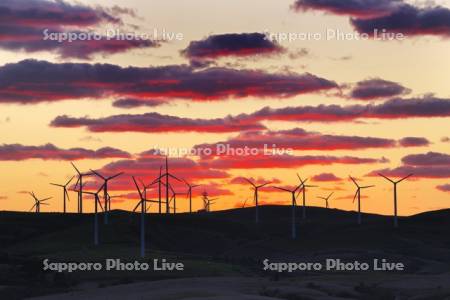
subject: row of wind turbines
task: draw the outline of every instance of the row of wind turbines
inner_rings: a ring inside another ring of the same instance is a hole
[[[157,203],[160,215],[164,209],[166,214],[176,213],[176,196],[182,194],[175,191],[170,181],[171,179],[183,183],[187,186],[187,197],[189,201],[189,212],[192,213],[192,201],[193,189],[199,186],[191,184],[185,180],[177,177],[169,171],[168,159],[166,156],[164,174],[162,166],[160,167],[159,176],[148,184],[132,176],[133,182],[138,192],[139,197],[139,201],[132,211],[140,210],[140,253],[141,257],[145,256],[146,243],[145,224],[145,216],[148,212],[148,204],[152,204]],[[71,163],[77,174],[64,184],[50,183],[63,189],[63,213],[67,213],[67,208],[66,201],[69,201],[69,195],[68,190],[76,191],[78,196],[78,213],[83,214],[83,195],[86,194],[93,196],[94,200],[94,245],[99,245],[99,225],[98,218],[99,208],[103,211],[104,219],[104,224],[108,225],[108,216],[111,209],[111,199],[116,196],[110,196],[107,183],[125,173],[121,172],[108,177],[103,175],[98,171],[82,172],[72,163]],[[289,193],[292,210],[292,224],[291,233],[292,239],[297,239],[297,222],[296,217],[297,199],[302,193],[302,218],[306,220],[306,194],[307,188],[312,188],[317,186],[307,184],[308,179],[304,180],[297,174],[300,183],[291,189],[283,187],[272,186],[272,188]],[[259,208],[259,189],[267,186],[273,182],[268,182],[258,185],[250,179],[244,178],[251,186],[254,192],[255,224],[260,223]],[[360,186],[356,180],[350,176],[350,178],[357,188],[353,201],[357,200],[357,223],[362,224],[361,209],[361,190],[374,187],[373,185],[367,186]],[[398,227],[397,204],[397,185],[414,174],[410,174],[396,181],[382,174],[378,174],[382,177],[390,182],[394,185],[394,227]],[[85,183],[83,183],[83,179],[89,176],[96,176],[104,182],[96,191],[88,191],[84,190]],[[218,198],[210,199],[207,192],[202,192],[203,209],[197,212],[211,212],[211,206]],[[38,199],[34,192],[29,192],[35,201],[35,203],[31,209],[40,214],[40,205],[48,205],[47,201],[52,198]],[[148,199],[148,195],[147,190],[154,185],[158,185],[158,199]],[[326,208],[329,208],[329,201],[333,194],[333,192],[326,197],[317,197],[325,201]],[[67,188],[76,176],[77,180],[73,189]],[[103,193],[103,206],[99,194]],[[162,198],[164,193],[165,199]]]
[[[301,192],[302,195],[302,219],[306,219],[306,194],[307,188],[318,187],[316,186],[306,184],[308,177],[304,180],[297,174],[300,184],[290,189],[289,188],[273,186],[273,188],[286,192],[290,194],[292,210],[292,227],[291,231],[292,239],[297,239],[297,234],[296,230],[297,226],[296,217],[297,199]],[[350,176],[349,177],[356,187],[356,192],[353,198],[353,204],[357,198],[357,222],[360,226],[362,224],[361,201],[361,190],[374,187],[374,185],[366,186],[360,186],[354,177]],[[394,186],[394,213],[393,217],[394,223],[394,227],[398,228],[398,212],[397,189],[397,185],[414,174],[410,174],[396,181],[380,173],[378,175],[391,182]],[[258,185],[249,179],[244,178],[252,187],[254,194],[253,196],[255,205],[255,223],[259,223],[259,207],[258,196],[259,189],[268,186],[272,182],[268,182]],[[325,200],[325,207],[329,209],[329,201],[334,192],[325,197],[321,196],[317,198]]]

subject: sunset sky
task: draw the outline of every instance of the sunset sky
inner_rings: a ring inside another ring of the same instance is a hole
[[[34,203],[26,191],[33,191],[41,198],[54,197],[42,211],[58,211],[62,209],[61,191],[48,183],[63,183],[73,176],[72,160],[81,170],[97,169],[108,175],[123,171],[124,175],[110,183],[111,195],[121,195],[112,205],[112,209],[131,209],[137,204],[137,195],[131,179],[132,174],[148,183],[156,177],[164,158],[155,149],[170,149],[174,151],[216,149],[218,143],[235,149],[246,147],[259,150],[257,155],[226,155],[212,151],[211,155],[171,155],[169,161],[173,174],[201,186],[194,190],[195,209],[201,209],[200,195],[204,191],[218,199],[213,210],[240,207],[245,200],[251,205],[253,195],[250,186],[239,177],[253,178],[257,182],[273,181],[272,185],[284,187],[298,185],[297,173],[319,187],[307,190],[308,204],[323,207],[325,202],[317,198],[335,191],[329,206],[353,211],[355,188],[348,175],[376,187],[363,191],[362,206],[364,212],[392,214],[392,184],[378,176],[378,171],[395,179],[413,173],[413,177],[399,185],[399,215],[406,215],[450,207],[450,1],[355,0],[349,1],[323,0],[238,0],[216,1],[205,0],[99,1],[2,0],[0,8],[0,210],[29,210]],[[43,38],[46,29],[53,34],[97,32],[98,40],[62,42]],[[289,204],[290,196],[268,187],[259,193],[262,204]],[[379,40],[372,35],[375,29],[405,36],[394,40]],[[111,31],[134,34],[133,39],[106,38]],[[263,154],[264,143],[286,152],[275,155]],[[177,199],[178,211],[187,211],[188,203],[184,194]],[[166,33],[165,40],[138,38],[155,32]],[[76,211],[76,193],[70,193],[69,211]],[[173,182],[177,192],[186,193],[186,186]],[[288,41],[279,38],[290,34],[298,40]],[[93,201],[89,198],[84,205],[91,211]],[[331,33],[343,33],[348,37],[332,37]],[[90,182],[88,187],[95,188],[98,182]]]

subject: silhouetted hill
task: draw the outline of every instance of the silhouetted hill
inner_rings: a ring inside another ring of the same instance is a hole
[[[352,212],[314,207],[307,207],[307,220],[301,220],[301,206],[297,210],[298,240],[291,240],[291,208],[287,206],[262,206],[260,210],[260,224],[255,225],[254,208],[237,209],[207,213],[167,215],[150,214],[146,215],[147,245],[147,257],[165,257],[185,261],[190,266],[189,271],[179,274],[147,274],[143,279],[141,274],[126,274],[129,280],[150,280],[173,277],[212,276],[236,274],[268,275],[262,271],[262,261],[267,258],[273,261],[292,262],[313,262],[333,258],[351,261],[369,261],[375,258],[385,258],[392,261],[403,262],[407,268],[405,272],[411,274],[441,274],[450,272],[450,210],[433,211],[399,219],[400,228],[394,229],[392,217],[363,213],[363,222],[360,226],[356,224],[356,213]],[[139,252],[139,215],[124,211],[113,211],[110,216],[110,225],[103,225],[103,216],[99,215],[100,227],[100,246],[93,247],[93,214],[80,214],[0,212],[0,264],[7,267],[0,269],[0,284],[27,285],[26,277],[42,283],[42,258],[64,261],[93,261],[109,258],[137,259]],[[78,282],[93,279],[103,281],[112,276],[116,280],[124,280],[124,274],[80,274],[74,280],[73,275],[64,277]],[[17,270],[26,270],[27,277]],[[47,293],[48,289],[40,292]],[[34,293],[39,293],[39,288]]]

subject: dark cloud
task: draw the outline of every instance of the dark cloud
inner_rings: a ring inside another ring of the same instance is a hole
[[[215,152],[218,148],[218,144],[227,145],[231,148],[241,148],[246,147],[258,149],[270,148],[274,147],[280,149],[305,150],[355,150],[371,148],[387,148],[396,146],[396,140],[371,137],[348,136],[342,135],[332,135],[306,131],[300,128],[276,131],[256,131],[244,132],[237,136],[226,141],[220,142],[213,144],[204,144],[195,146],[195,148],[203,149],[208,148]]]
[[[173,132],[212,132],[216,133],[227,132],[234,132],[246,130],[258,130],[266,128],[262,125],[257,123],[247,123],[236,118],[230,117],[215,119],[199,119],[183,118],[174,116],[162,115],[158,113],[144,113],[146,114],[134,115],[125,114],[123,115],[118,115],[97,119],[91,119],[86,117],[82,118],[75,118],[67,116],[59,116],[51,122],[51,126],[56,127],[65,127],[69,128],[80,127],[85,127],[92,132],[143,132],[150,133]]]
[[[147,183],[152,181],[159,176],[160,166],[165,172],[165,157],[157,154],[155,151],[149,150],[142,154],[141,156],[134,159],[125,159],[109,163],[100,169],[101,171],[111,175],[120,172],[124,172],[128,175],[119,177],[115,182],[113,190],[136,190],[130,176],[135,176]],[[169,171],[178,178],[186,180],[192,184],[196,184],[200,181],[218,179],[226,179],[231,176],[225,171],[212,168],[205,168],[195,161],[191,159],[183,157],[169,158]],[[176,190],[186,190],[185,183],[172,180],[171,183]]]
[[[381,173],[386,176],[401,178],[409,174],[414,174],[414,178],[450,178],[450,170],[449,166],[412,166],[406,165],[408,166],[402,166],[390,169],[386,169],[376,170],[368,174],[368,176],[378,176],[378,173]]]
[[[430,141],[428,139],[421,137],[404,137],[406,138],[402,138],[399,142],[400,145],[404,147],[413,147],[426,146],[430,145]]]
[[[195,119],[164,115],[156,113],[136,114],[125,114],[96,119],[86,117],[78,118],[67,116],[60,116],[51,121],[51,126],[58,127],[85,127],[94,132],[135,131],[144,132],[183,131],[212,132],[234,132],[247,130],[251,131],[260,130],[266,128],[259,122],[267,120],[279,120],[283,121],[308,122],[351,121],[365,118],[386,119],[397,119],[435,117],[450,117],[450,100],[429,97],[427,98],[405,99],[393,99],[380,104],[358,105],[347,106],[331,105],[289,107],[277,109],[266,107],[253,113],[214,119]],[[238,145],[246,145],[250,147],[262,147],[260,145],[277,143],[278,147],[284,146],[290,148],[307,150],[316,148],[320,145],[322,149],[356,149],[390,147],[396,146],[395,141],[381,138],[328,135],[324,135],[295,129],[278,132],[249,132],[227,142]],[[402,146],[414,146],[425,145],[427,141],[422,138],[413,138],[409,137],[399,141]]]
[[[433,152],[429,152],[425,154],[418,154],[408,155],[402,158],[402,160],[403,164],[407,165],[418,166],[445,166],[450,167],[450,156],[449,154]]]
[[[450,99],[442,99],[428,96],[422,98],[402,99],[398,98],[389,100],[379,104],[357,105],[346,106],[334,105],[305,106],[293,107],[289,107],[277,109],[266,107],[258,111],[248,115],[241,115],[240,117],[255,121],[260,120],[273,120],[314,122],[349,121],[366,118],[379,119],[393,119],[416,118],[441,117],[446,117],[450,116]]]
[[[386,15],[396,10],[403,2],[399,0],[344,0],[346,1],[338,0],[297,0],[293,6],[294,9],[302,11],[313,10],[319,10],[340,15],[348,15],[361,18],[367,18]]]
[[[437,35],[446,37],[450,36],[450,11],[448,8],[440,7],[434,7],[418,8],[404,3],[398,10],[388,15],[370,19],[352,19],[351,22],[357,31],[361,33],[373,34],[375,29],[382,30],[384,29],[389,32],[400,33],[411,36],[422,35]]]
[[[324,182],[329,182],[342,181],[342,178],[337,177],[337,176],[332,173],[322,173],[317,175],[316,175],[311,178],[313,181]]]
[[[450,137],[442,137],[441,140],[442,143],[446,143],[450,142]]]
[[[134,99],[129,98],[125,99],[119,99],[114,101],[113,104],[114,107],[128,109],[140,107],[154,107],[162,105],[166,103],[166,101],[158,99],[144,99],[146,100],[138,99]]]
[[[351,90],[350,97],[355,99],[366,100],[373,100],[373,99],[390,97],[399,96],[410,92],[410,90],[395,82],[388,81],[381,79],[370,79],[362,81],[357,83],[355,87]]]
[[[265,35],[261,33],[243,33],[226,34],[212,35],[202,40],[190,42],[189,46],[180,53],[185,56],[191,59],[214,59],[229,56],[241,56],[264,55],[278,53],[285,51],[282,47],[274,42],[267,39]]]
[[[414,174],[414,177],[419,178],[450,178],[450,155],[442,153],[433,152],[429,152],[424,154],[418,154],[408,155],[402,158],[403,165],[396,168],[377,170],[368,174],[368,176],[377,176],[379,172],[387,176],[398,177],[403,177],[409,174]]]
[[[246,180],[249,180],[255,184],[258,185],[267,184],[265,183],[278,184],[282,182],[280,180],[275,178],[269,179],[265,179],[261,177],[256,178],[250,177],[249,178],[245,177],[237,176],[239,177],[235,177],[230,180],[230,184],[245,185],[249,185],[248,181]]]
[[[350,156],[343,156],[341,157],[324,155],[322,156],[316,156],[310,155],[302,156],[290,155],[286,154],[280,155],[264,155],[259,155],[238,156],[238,155],[223,156],[212,158],[205,158],[200,162],[204,168],[227,169],[262,169],[285,168],[291,168],[300,167],[308,165],[321,165],[344,164],[362,164],[381,163],[380,159],[354,157]]]
[[[198,70],[186,65],[155,67],[124,67],[108,64],[52,63],[44,61],[30,60],[25,60],[20,62],[7,64],[0,68],[0,102],[31,103],[69,99],[92,98],[101,98],[109,96],[138,99],[173,98],[191,99],[195,101],[210,100],[225,100],[231,98],[241,98],[250,96],[259,97],[291,97],[301,94],[321,91],[337,87],[336,83],[310,74],[278,73],[273,74],[260,70],[248,70],[224,68],[213,68]]]
[[[376,28],[379,32],[383,30],[394,33],[400,33],[413,36],[420,35],[437,35],[447,37],[450,35],[450,9],[432,4],[421,8],[412,5],[401,0],[350,0],[346,1],[334,0],[297,0],[293,6],[297,10],[303,11],[308,10],[320,10],[334,14],[351,16],[350,22],[358,32],[373,35]]]
[[[444,185],[440,185],[436,186],[437,189],[443,192],[450,192],[450,184],[442,184]]]
[[[92,159],[115,158],[129,158],[130,154],[121,150],[109,147],[101,148],[97,150],[91,150],[82,148],[60,149],[52,144],[48,144],[40,146],[27,146],[19,144],[4,144],[0,146],[0,160],[7,161],[18,161],[30,159],[57,160],[71,160]]]
[[[21,0],[5,0],[0,3],[0,48],[13,51],[21,50],[26,52],[47,51],[54,51],[64,58],[72,57],[84,59],[90,59],[95,54],[111,54],[125,51],[136,48],[149,47],[156,47],[160,45],[150,40],[136,39],[121,40],[97,34],[98,38],[89,40],[78,40],[70,42],[66,41],[62,42],[54,40],[54,36],[62,34],[87,34],[93,32],[87,31],[90,27],[107,23],[117,26],[124,24],[119,15],[124,14],[133,15],[131,10],[117,7],[111,9],[99,7],[92,7],[80,4],[73,4],[62,1],[32,0],[27,1]],[[50,33],[55,35],[49,38]]]

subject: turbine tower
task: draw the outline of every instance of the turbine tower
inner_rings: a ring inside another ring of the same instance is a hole
[[[357,188],[357,190],[353,199],[353,204],[356,198],[358,199],[358,216],[357,221],[360,226],[361,222],[361,190],[364,189],[374,187],[374,185],[366,186],[359,186],[355,179],[354,178],[350,176],[350,178],[356,186]]]
[[[299,188],[303,185],[300,185],[295,188],[291,190],[292,189],[288,189],[280,187],[273,187],[279,190],[284,191],[291,193],[292,197],[292,239],[294,239],[294,241],[297,237],[296,226],[296,212],[295,212],[297,204],[296,200],[296,196],[295,194]]]
[[[201,185],[192,185],[186,181],[187,180],[182,179],[184,183],[185,183],[188,188],[187,196],[189,199],[189,212],[192,213],[192,189]]]
[[[145,240],[145,220],[146,208],[147,202],[154,202],[158,203],[158,201],[148,200],[145,198],[134,176],[132,176],[133,181],[139,194],[140,198],[140,200],[134,209],[133,212],[135,212],[140,205],[141,210],[141,214],[140,235],[140,254],[141,258],[144,258],[145,256],[146,243]]]
[[[204,205],[204,211],[206,212],[210,212],[211,210],[211,205],[215,203],[214,201],[218,199],[218,198],[209,199],[208,193],[205,190],[202,194],[202,198]]]
[[[105,210],[102,205],[100,199],[99,194],[104,187],[104,185],[102,185],[95,193],[93,192],[82,191],[81,193],[89,194],[90,195],[94,196],[94,245],[97,246],[99,245],[99,232],[98,213],[98,206],[100,206],[103,212]]]
[[[108,182],[113,179],[123,174],[125,172],[121,172],[111,176],[107,177],[103,176],[100,172],[92,170],[89,170],[104,181],[103,188],[104,208],[104,225],[108,224],[109,203],[108,204],[109,199],[108,194]]]
[[[312,185],[306,185],[307,180],[308,182],[308,178],[307,178],[304,180],[302,180],[298,173],[297,176],[301,183],[300,186],[303,188],[298,192],[302,191],[302,219],[306,219],[306,188],[316,187],[318,186]],[[298,195],[297,196],[298,198]]]
[[[43,203],[46,201],[52,198],[52,197],[47,198],[43,199],[38,199],[34,193],[35,192],[33,192],[28,193],[32,196],[35,201],[35,203],[30,210],[31,212],[34,208],[35,209],[35,213],[40,213],[40,206],[43,205],[50,205],[47,203]]]
[[[169,169],[168,158],[166,155],[165,164],[165,173],[160,175],[155,181],[156,182],[160,181],[163,178],[165,178],[165,183],[164,181],[165,186],[166,208],[166,213],[168,214],[170,213],[169,200],[169,193],[170,185],[169,178],[172,178],[180,182],[182,182],[181,180],[169,172]]]
[[[176,196],[178,195],[182,195],[183,193],[176,192],[173,188],[172,185],[169,185],[169,187],[172,193],[172,198],[171,196],[170,202],[174,203],[173,204],[173,213],[176,214]]]
[[[332,196],[334,192],[330,193],[327,197],[317,197],[320,199],[325,200],[326,204],[326,208],[328,209],[329,207],[329,200],[331,196]]]
[[[78,199],[78,213],[82,214],[83,212],[83,186],[84,188],[83,181],[83,177],[92,175],[92,173],[81,173],[77,167],[75,166],[73,162],[71,162],[71,163],[73,167],[76,171],[78,175],[78,179],[76,185],[80,184],[79,185],[80,189],[79,188]]]
[[[63,185],[54,183],[49,183],[52,185],[57,186],[63,188],[63,213],[66,214],[66,198],[69,202],[70,201],[69,196],[67,189],[68,186],[75,176],[73,176],[67,183]]]
[[[249,179],[245,178],[244,179],[253,187],[254,193],[255,212],[255,223],[258,224],[259,222],[259,214],[258,209],[259,211],[258,194],[258,190],[263,187],[271,183],[272,182],[268,182],[260,185],[257,185]]]
[[[397,184],[410,177],[414,175],[412,174],[410,174],[404,177],[399,180],[395,181],[380,173],[377,174],[382,177],[391,182],[394,186],[394,227],[397,228],[398,226],[397,207]]]

